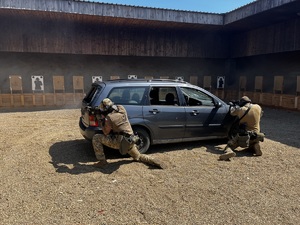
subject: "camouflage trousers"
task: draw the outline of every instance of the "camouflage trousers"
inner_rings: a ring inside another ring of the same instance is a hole
[[[225,147],[229,147],[233,150],[237,148],[238,146],[239,148],[238,137],[237,135],[233,137],[229,140],[228,139],[227,146]],[[250,139],[249,143],[249,147],[250,149],[254,147],[253,146],[257,144],[259,145],[259,141],[257,140],[252,140]]]
[[[93,136],[92,142],[96,158],[100,161],[101,160],[106,160],[103,145],[104,145],[110,148],[119,150],[122,138],[122,136],[120,135],[111,135],[97,134]],[[147,155],[143,154],[140,153],[137,148],[135,144],[133,144],[130,148],[128,152],[129,155],[136,161],[145,162],[143,163],[153,164],[154,160],[153,158]]]

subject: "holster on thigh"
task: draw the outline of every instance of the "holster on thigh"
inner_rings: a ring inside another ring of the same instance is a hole
[[[123,135],[120,143],[119,151],[122,155],[126,155],[133,146],[135,144],[131,141],[130,140],[130,139],[124,136]]]
[[[244,148],[249,147],[250,141],[250,135],[247,133],[243,133],[245,134],[238,134],[238,144],[239,146]]]

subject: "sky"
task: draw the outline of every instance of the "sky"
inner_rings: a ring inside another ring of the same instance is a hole
[[[149,7],[169,9],[194,11],[212,13],[224,13],[228,12],[245,5],[256,0],[91,0],[89,1],[96,2],[111,3],[116,4],[129,5]]]

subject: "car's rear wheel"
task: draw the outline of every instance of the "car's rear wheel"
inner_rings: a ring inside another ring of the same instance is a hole
[[[140,153],[146,153],[150,146],[150,137],[148,133],[145,129],[137,127],[133,129],[135,134],[137,134],[138,135],[140,139],[139,143],[137,143],[137,146]]]

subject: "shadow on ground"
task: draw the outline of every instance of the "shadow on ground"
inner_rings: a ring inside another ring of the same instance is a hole
[[[222,154],[225,147],[227,143],[227,139],[218,139],[214,140],[199,141],[189,142],[185,142],[173,144],[164,144],[151,146],[147,153],[151,154],[152,153],[162,153],[172,151],[188,150],[189,151],[196,149],[200,151],[203,151],[220,156]],[[236,152],[236,157],[255,157],[254,154],[253,150],[247,149],[237,148],[235,152]]]
[[[224,147],[225,147],[227,142],[225,141],[216,140],[212,141],[207,141],[205,147],[206,145],[207,150],[205,151],[214,154],[219,155],[219,156],[224,153]],[[235,150],[236,156],[234,157],[255,157],[254,152],[254,151],[248,148],[238,148]]]
[[[49,151],[52,161],[49,162],[55,167],[57,173],[67,173],[76,175],[77,174],[88,173],[96,171],[99,171],[106,174],[110,174],[117,170],[120,166],[124,164],[131,163],[132,159],[122,156],[117,150],[111,149],[105,149],[105,154],[107,159],[121,159],[115,162],[111,162],[104,168],[97,168],[92,165],[97,162],[95,156],[91,143],[84,140],[72,140],[68,141],[57,142],[50,147]]]

